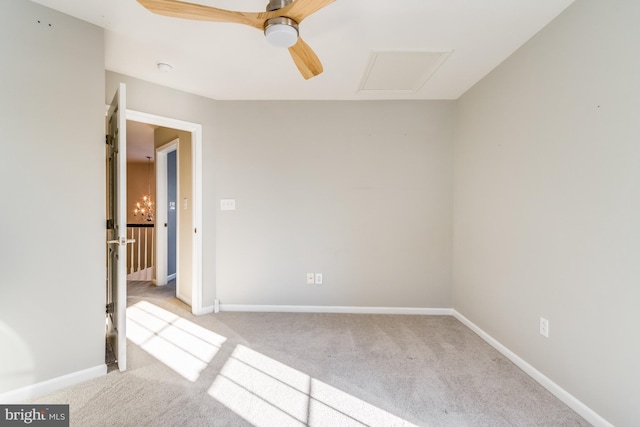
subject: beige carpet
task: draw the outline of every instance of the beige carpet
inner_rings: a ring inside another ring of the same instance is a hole
[[[272,427],[299,426],[520,426],[585,426],[590,425],[454,318],[444,316],[245,313],[221,313],[196,317],[189,314],[188,307],[172,296],[171,288],[157,289],[145,282],[134,282],[129,289],[130,335],[127,373],[112,371],[105,376],[46,396],[33,403],[70,403],[71,426],[257,426]]]

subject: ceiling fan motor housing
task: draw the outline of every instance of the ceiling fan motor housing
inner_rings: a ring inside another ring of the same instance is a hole
[[[266,11],[268,12],[277,10],[285,7],[291,3],[292,3],[292,0],[270,0],[270,1],[267,6]]]
[[[299,34],[298,23],[292,19],[287,17],[282,16],[280,17],[271,18],[265,21],[264,33],[268,42],[274,46],[287,48],[294,45],[296,43]],[[281,9],[292,2],[292,0],[271,0],[267,6],[267,11],[269,12]]]

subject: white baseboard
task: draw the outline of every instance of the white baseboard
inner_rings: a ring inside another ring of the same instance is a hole
[[[99,377],[107,373],[107,366],[104,364],[93,367],[62,376],[54,378],[38,383],[0,394],[0,402],[4,404],[14,404],[25,403],[55,391]]]
[[[453,310],[449,308],[423,308],[401,307],[370,307],[348,306],[309,306],[287,305],[250,305],[220,304],[219,308],[221,312],[227,311],[244,312],[280,312],[303,313],[333,313],[356,314],[394,314],[417,315],[453,315]]]
[[[595,427],[613,427],[613,425],[561,387],[532,366],[499,342],[468,319],[454,309],[453,316],[478,335],[489,344],[501,353],[536,381]]]

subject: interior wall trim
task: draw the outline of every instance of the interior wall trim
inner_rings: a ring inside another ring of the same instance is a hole
[[[403,307],[372,307],[350,306],[312,306],[290,305],[251,305],[219,304],[220,311],[251,312],[281,312],[304,313],[333,313],[356,314],[394,314],[417,315],[453,315],[453,309],[449,308],[425,308]]]
[[[535,368],[483,330],[460,313],[453,308],[453,316],[478,335],[485,341],[506,357],[517,366],[560,400],[585,419],[595,427],[612,427],[614,426],[598,414],[593,410]]]
[[[4,404],[15,404],[24,403],[61,389],[81,383],[107,374],[107,367],[104,363],[97,366],[54,378],[0,394],[0,401]]]
[[[199,311],[194,313],[193,314],[197,316],[203,315],[210,314],[214,312],[214,307],[212,304],[211,306],[207,306],[201,307]]]

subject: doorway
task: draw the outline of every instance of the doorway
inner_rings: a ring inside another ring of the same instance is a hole
[[[201,238],[202,204],[202,126],[198,124],[136,111],[127,109],[126,114],[126,119],[138,122],[189,133],[191,141],[191,146],[189,150],[181,151],[179,155],[186,157],[190,160],[191,168],[189,175],[192,185],[187,194],[180,195],[180,201],[176,201],[176,210],[180,207],[185,198],[188,208],[189,230],[190,240],[187,248],[191,251],[190,261],[183,269],[183,273],[188,273],[190,280],[181,282],[190,284],[189,289],[191,310],[194,315],[204,314],[213,311],[208,307],[203,307],[202,290],[202,242]],[[159,247],[164,241],[166,247],[166,238],[163,234],[165,227],[161,217],[157,217],[157,224],[162,225],[155,228],[157,245],[156,256],[156,280],[160,279],[161,275],[158,271],[161,267],[162,261],[158,262],[158,255],[167,251]],[[166,180],[158,176],[164,168],[159,166],[160,156],[165,156],[172,150],[168,150],[163,154],[159,155],[156,151],[156,183],[157,207],[163,206],[161,198],[167,190],[157,189],[158,184]],[[186,236],[176,235],[178,242]],[[179,264],[180,254],[178,249],[176,258]],[[157,212],[161,213],[165,210],[159,207]],[[180,268],[178,263],[177,274],[180,275]],[[164,199],[165,208],[168,202]],[[166,261],[163,266],[166,272]],[[167,273],[162,273],[165,278]]]

